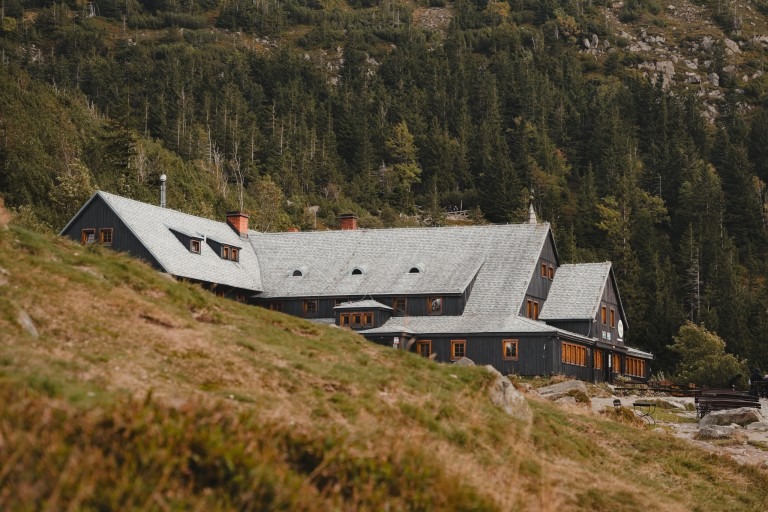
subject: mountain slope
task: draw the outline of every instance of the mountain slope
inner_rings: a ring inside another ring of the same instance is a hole
[[[529,398],[535,416],[530,428],[493,407],[487,395],[492,376],[485,369],[440,365],[413,355],[374,345],[352,333],[217,298],[199,288],[174,281],[125,256],[12,227],[0,230],[0,495],[2,509],[191,508],[219,509],[354,510],[408,509],[413,510],[648,510],[756,510],[768,505],[768,474],[703,452],[665,434],[624,425],[586,412],[560,410],[552,404]]]

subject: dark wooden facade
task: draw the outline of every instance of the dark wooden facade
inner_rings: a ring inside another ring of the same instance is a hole
[[[518,313],[519,315],[535,319],[537,318],[548,296],[553,281],[559,265],[553,240],[551,236],[548,236],[537,262],[526,293],[525,298]]]
[[[96,238],[94,243],[100,243],[100,230],[112,229],[111,243],[107,245],[118,252],[126,252],[137,258],[145,261],[159,270],[166,271],[156,259],[105,202],[98,195],[86,208],[67,228],[62,234],[74,240],[81,241],[83,230],[95,229]]]
[[[256,297],[251,301],[257,305],[296,316],[308,318],[334,318],[334,307],[344,302],[362,300],[364,297],[338,296],[340,297],[327,297],[275,298],[263,299]],[[406,303],[406,314],[393,311],[393,316],[430,316],[429,305],[432,299],[439,297],[442,303],[441,311],[438,316],[458,316],[462,314],[468,297],[468,292],[460,295],[437,295],[381,296],[365,297],[370,298],[395,309],[395,298],[404,298]],[[316,313],[308,314],[305,307],[306,301],[317,301]]]

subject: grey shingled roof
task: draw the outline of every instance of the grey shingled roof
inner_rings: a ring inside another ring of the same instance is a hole
[[[380,327],[361,331],[359,333],[368,336],[395,334],[406,332],[421,336],[428,335],[503,334],[532,333],[536,334],[565,335],[571,338],[591,343],[592,339],[553,327],[542,322],[519,316],[511,316],[501,317],[494,315],[464,315],[462,316],[433,316],[411,317],[393,317]]]
[[[387,229],[290,233],[250,233],[250,241],[258,256],[264,290],[262,297],[349,296],[432,294],[461,294],[475,280],[471,295],[465,307],[465,315],[483,314],[507,316],[517,314],[536,267],[539,255],[550,232],[549,223],[497,225],[463,227]],[[302,277],[292,277],[293,270],[302,269]],[[364,271],[359,276],[351,273],[356,267]],[[420,267],[420,273],[408,273],[412,267]]]
[[[89,203],[99,196],[114,211],[154,257],[167,273],[179,277],[226,285],[256,292],[261,291],[261,280],[258,262],[246,240],[241,239],[237,233],[224,222],[219,222],[195,216],[99,191],[90,199]],[[239,252],[239,262],[224,260],[205,242],[201,242],[201,254],[194,254],[178,240],[171,230],[175,230],[181,233],[202,238],[209,238],[223,244],[245,248]]]
[[[377,301],[368,299],[369,300],[364,300],[348,302],[343,303],[338,305],[333,308],[336,310],[352,310],[364,308],[372,308],[388,310],[392,310],[392,308]]]
[[[571,264],[562,265],[558,268],[547,299],[539,316],[540,320],[574,320],[593,319],[597,313],[603,293],[611,271],[611,263],[606,261],[601,263]]]

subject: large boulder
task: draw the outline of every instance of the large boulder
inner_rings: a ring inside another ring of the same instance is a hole
[[[699,422],[699,427],[712,426],[718,426],[735,424],[743,426],[756,422],[762,421],[763,417],[757,409],[745,407],[745,408],[732,409],[728,410],[714,411],[703,417]]]
[[[567,396],[576,392],[583,393],[586,397],[587,393],[587,389],[585,383],[582,381],[574,380],[570,380],[544,387],[538,389],[539,394],[543,397],[548,399],[554,401],[564,396]]]
[[[492,403],[511,416],[525,422],[529,427],[532,421],[532,412],[523,394],[514,387],[511,381],[490,365],[486,365],[486,369],[496,376],[489,389],[489,396]]]
[[[696,437],[701,440],[708,439],[726,439],[732,437],[734,433],[735,428],[730,426],[706,426],[702,428],[701,427]]]

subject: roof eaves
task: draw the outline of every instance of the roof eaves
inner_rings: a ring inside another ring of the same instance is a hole
[[[89,206],[93,202],[97,196],[103,197],[98,190],[92,194],[92,195],[78,211],[58,234],[62,237],[68,229],[81,215]]]

